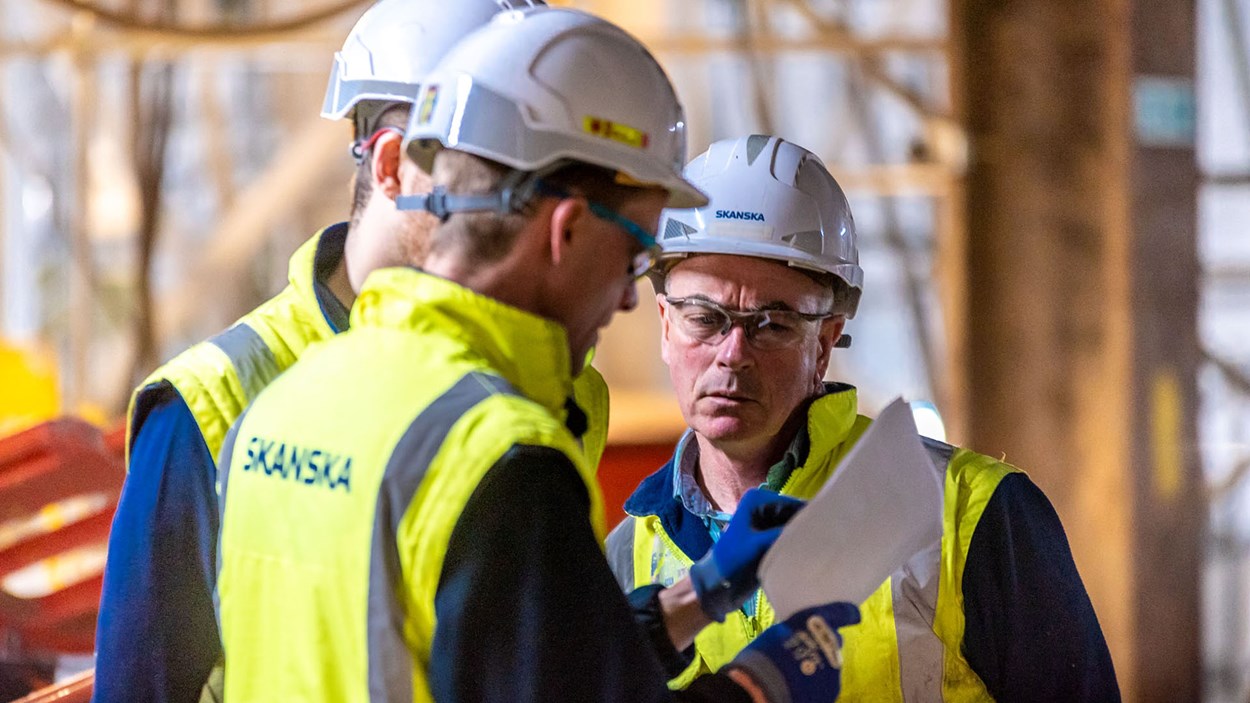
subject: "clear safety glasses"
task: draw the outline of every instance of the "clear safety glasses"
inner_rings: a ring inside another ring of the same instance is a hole
[[[633,257],[629,266],[628,273],[633,279],[642,278],[654,265],[660,251],[654,236],[643,227],[603,204],[587,199],[588,208],[595,217],[618,226],[639,243],[644,249]],[[572,193],[540,180],[535,189],[540,194],[552,197],[563,198],[576,197]]]
[[[666,297],[669,317],[683,334],[700,342],[711,345],[719,344],[730,332],[735,325],[740,325],[749,343],[757,349],[766,351],[789,347],[801,341],[813,327],[813,323],[832,317],[835,313],[805,313],[788,309],[768,309],[741,311],[731,310],[709,300],[691,297]]]

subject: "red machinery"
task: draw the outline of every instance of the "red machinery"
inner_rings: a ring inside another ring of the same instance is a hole
[[[42,559],[106,540],[124,475],[123,460],[124,429],[106,435],[87,423],[67,417],[0,440],[0,524],[45,510],[46,506],[87,494],[97,494],[106,497],[97,511],[51,531],[41,532],[0,549],[0,579]],[[22,599],[0,591],[0,631],[15,634],[26,649],[68,652],[91,652],[102,577],[97,574],[42,597]],[[608,446],[598,473],[603,488],[609,529],[623,517],[622,503],[639,482],[667,460],[672,450],[672,443]],[[89,671],[31,694],[18,703],[87,703],[91,694],[95,672]]]
[[[65,560],[88,548],[102,554],[124,477],[122,453],[123,429],[106,435],[96,427],[78,419],[64,418],[0,439],[0,634],[5,640],[8,660],[28,656],[35,658],[48,653],[91,653],[103,572],[97,566],[62,583],[47,583],[37,595],[15,595],[8,587],[15,575],[51,558]]]

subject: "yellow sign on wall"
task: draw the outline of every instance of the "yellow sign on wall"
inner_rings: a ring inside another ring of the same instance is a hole
[[[60,408],[55,358],[51,354],[18,347],[0,341],[0,437],[53,418],[59,414]]]

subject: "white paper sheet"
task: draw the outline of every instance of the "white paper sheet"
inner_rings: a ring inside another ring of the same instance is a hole
[[[897,398],[880,414],[835,471],[820,493],[790,521],[763,561],[759,571],[764,590],[782,620],[807,607],[838,601],[861,604],[895,571],[916,554],[934,545],[941,538],[943,485],[939,473],[920,440],[908,404]]]

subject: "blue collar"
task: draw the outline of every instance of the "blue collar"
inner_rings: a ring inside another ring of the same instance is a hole
[[[627,514],[637,517],[654,515],[658,517],[664,530],[672,539],[678,548],[692,561],[699,559],[711,549],[713,542],[710,534],[701,519],[687,511],[673,493],[675,463],[671,457],[666,464],[644,480],[626,502],[625,509]]]
[[[702,557],[713,545],[712,537],[702,518],[688,510],[674,490],[678,477],[677,459],[681,454],[682,445],[692,433],[688,432],[679,444],[675,455],[663,466],[644,480],[626,502],[624,508],[626,513],[634,517],[657,516],[667,534],[684,554],[693,561]],[[806,462],[813,443],[811,427],[806,427],[789,447],[780,464],[788,464],[782,482],[794,469]],[[822,396],[826,397],[854,390],[851,386],[839,383],[826,383]],[[853,408],[854,394],[849,398]],[[770,471],[770,485],[773,478]]]
[[[677,445],[674,460],[677,469],[673,474],[673,494],[675,499],[681,502],[686,511],[701,519],[711,534],[713,541],[718,541],[721,534],[731,519],[733,514],[717,509],[704,492],[698,481],[698,469],[699,447],[693,431],[688,429]],[[806,425],[802,425],[798,430],[782,459],[768,469],[766,481],[759,487],[780,493],[793,471],[805,462],[810,446],[810,440]]]
[[[673,494],[675,499],[681,502],[686,511],[701,519],[716,542],[732,515],[716,508],[706,496],[698,482],[697,477],[699,450],[693,431],[687,430],[679,442],[675,451],[674,460],[676,469],[673,473]]]

